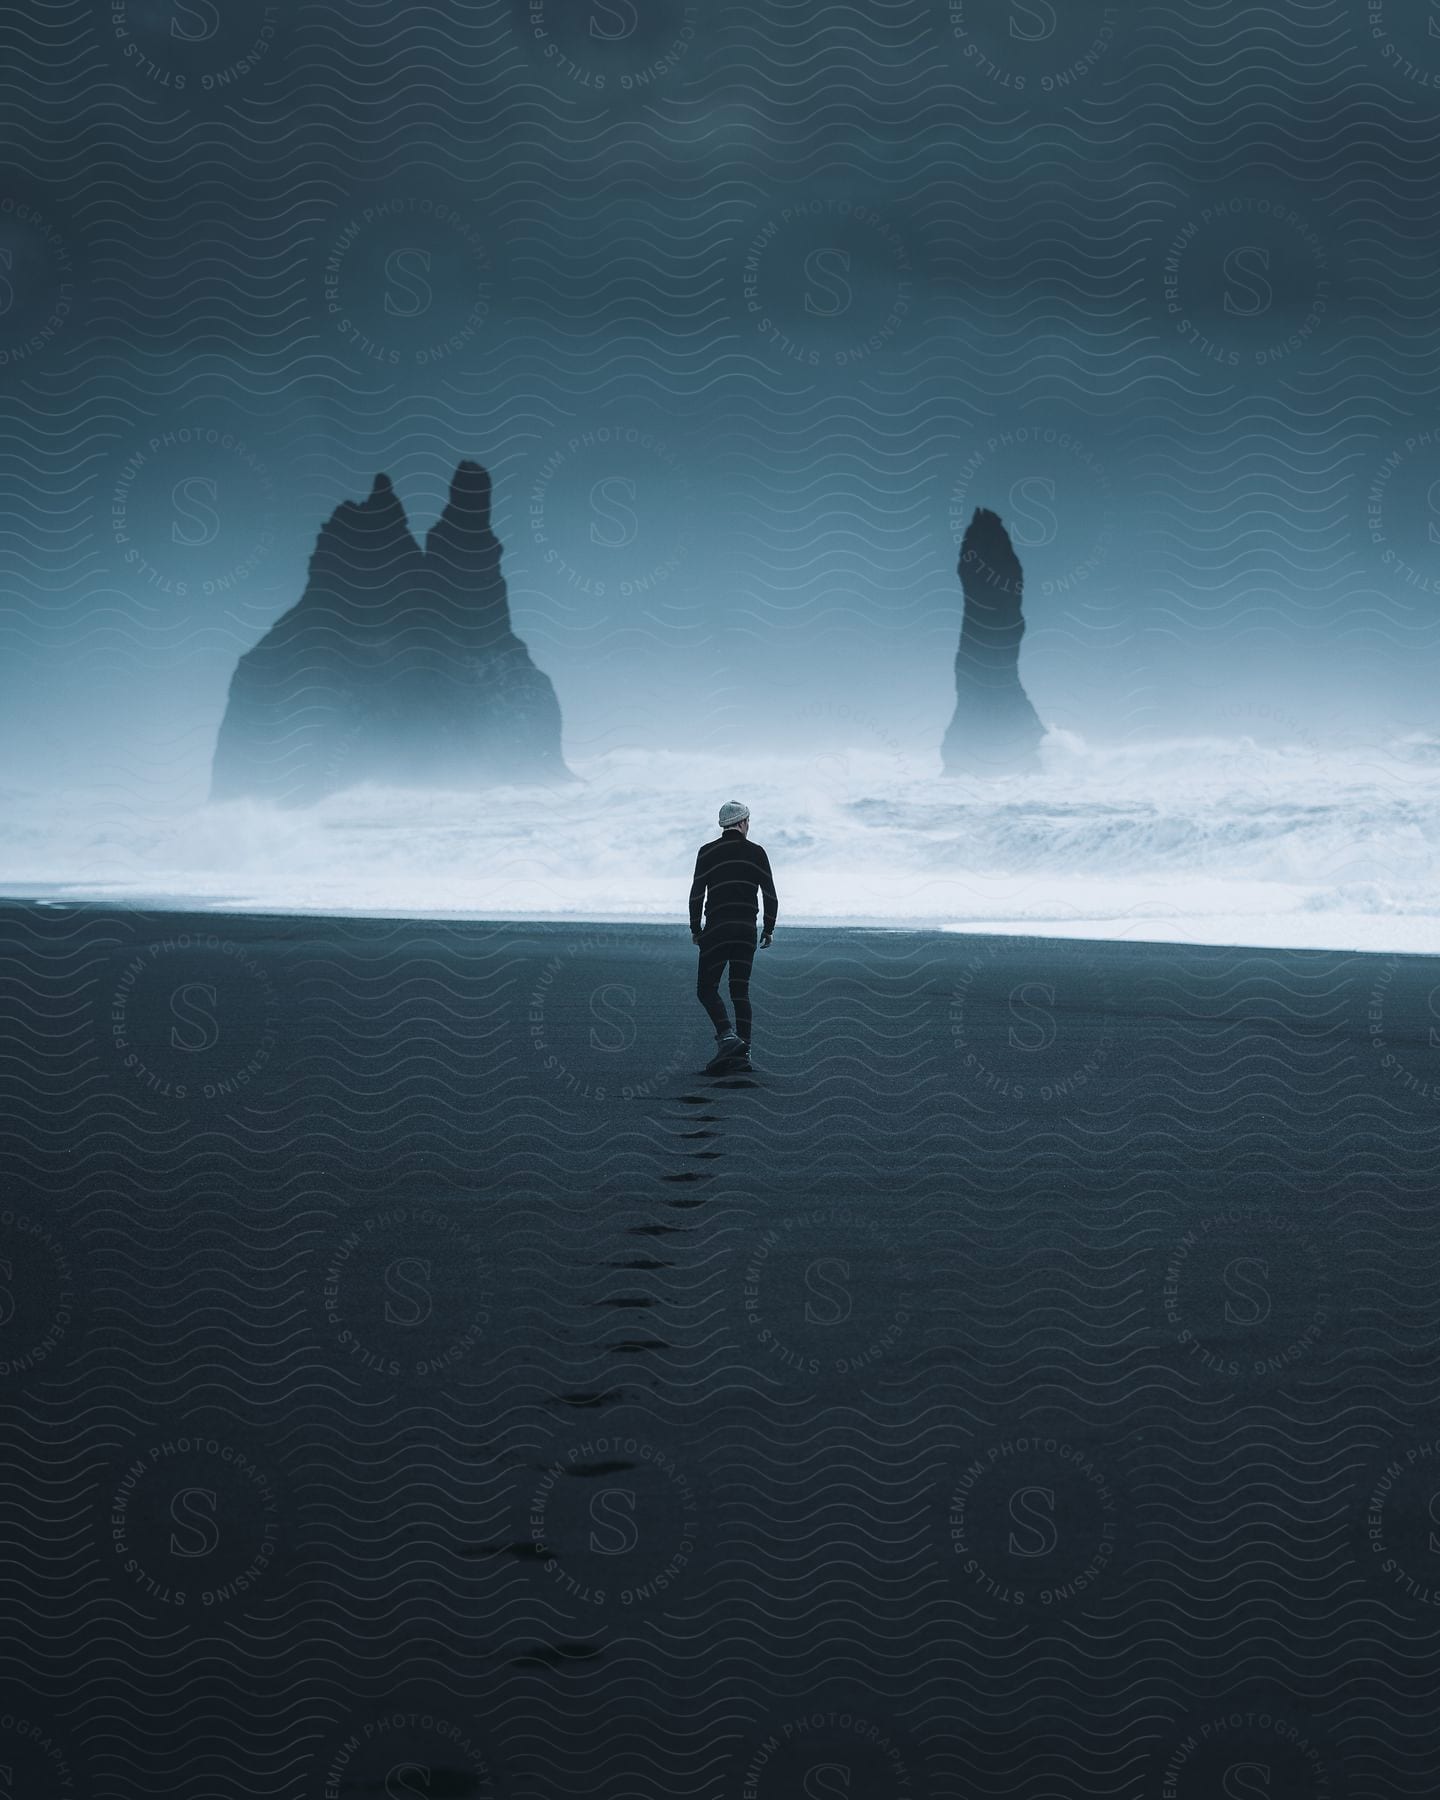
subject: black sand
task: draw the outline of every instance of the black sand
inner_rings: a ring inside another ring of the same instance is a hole
[[[1440,1014],[1432,959],[785,929],[756,963],[755,1074],[712,1080],[685,927],[541,927],[174,916],[12,904],[4,907],[3,1236],[0,1252],[6,1619],[0,1757],[17,1795],[723,1797],[1382,1795],[1429,1794],[1440,1756],[1440,1254]]]

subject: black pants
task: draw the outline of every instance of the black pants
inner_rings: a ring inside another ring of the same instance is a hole
[[[736,1032],[748,1043],[751,1039],[752,1015],[749,994],[749,983],[756,946],[756,927],[720,922],[706,925],[701,934],[697,983],[697,996],[719,1034],[730,1029],[730,1022],[719,991],[722,976],[728,965],[730,998],[734,1008]]]

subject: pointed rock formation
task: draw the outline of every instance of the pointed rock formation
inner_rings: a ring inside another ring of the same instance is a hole
[[[411,786],[478,788],[504,783],[573,780],[561,756],[561,716],[553,689],[511,627],[499,542],[491,528],[491,477],[478,464],[462,461],[452,481],[448,502],[420,550],[389,478],[379,474],[366,501],[342,503],[319,533],[304,595],[237,664],[215,751],[211,798],[253,795],[294,806],[366,780]]]
[[[958,565],[964,599],[962,631],[955,662],[957,705],[941,749],[945,775],[1003,774],[1021,772],[1037,766],[1037,750],[1045,731],[1020,681],[1017,663],[1025,627],[1022,614],[1023,572],[1006,529],[996,512],[978,508],[965,532]]]

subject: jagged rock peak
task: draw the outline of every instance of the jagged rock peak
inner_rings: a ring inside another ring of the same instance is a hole
[[[408,524],[403,508],[390,477],[382,472],[375,476],[370,492],[363,502],[345,501],[337,508],[335,517],[345,514],[399,521]]]
[[[211,791],[217,798],[251,793],[299,805],[360,782],[478,789],[504,782],[550,783],[574,779],[562,760],[560,711],[551,685],[511,627],[500,543],[491,530],[491,477],[479,463],[462,460],[451,479],[447,502],[420,551],[390,477],[379,473],[366,500],[343,502],[319,531],[303,595],[238,663],[217,742]]]

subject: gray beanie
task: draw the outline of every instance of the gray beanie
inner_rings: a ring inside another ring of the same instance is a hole
[[[721,828],[727,828],[749,819],[749,807],[738,801],[732,800],[723,804],[719,809],[718,822]]]

